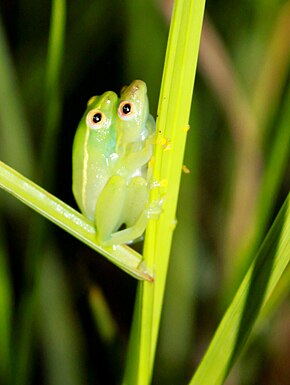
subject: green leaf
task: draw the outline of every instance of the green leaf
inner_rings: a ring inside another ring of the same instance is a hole
[[[80,385],[84,383],[85,365],[86,356],[84,352],[83,336],[80,327],[78,318],[74,308],[72,291],[60,261],[60,255],[54,250],[53,245],[50,245],[49,250],[46,251],[42,261],[37,288],[37,303],[36,309],[39,328],[41,332],[42,347],[45,358],[44,365],[45,383],[49,385],[60,385],[65,384],[76,385]]]
[[[2,25],[2,21],[0,17],[0,90],[0,129],[1,139],[0,148],[2,161],[3,160],[7,162],[23,172],[31,176],[33,164],[33,157],[32,144],[28,135],[29,129],[28,123],[25,114],[23,105],[20,97],[12,60],[10,56]]]
[[[10,361],[10,353],[11,355],[10,347],[12,314],[13,294],[9,271],[8,260],[8,255],[6,245],[4,241],[2,223],[0,229],[0,310],[1,308],[0,317],[0,383],[8,383],[8,376]]]
[[[165,286],[167,271],[173,233],[176,223],[175,215],[187,132],[189,128],[188,124],[198,53],[205,1],[201,0],[189,1],[180,0],[175,2],[171,24],[159,101],[157,124],[156,130],[158,134],[157,139],[153,177],[154,181],[160,187],[152,190],[151,201],[157,201],[164,198],[163,211],[158,220],[151,221],[147,227],[144,249],[144,258],[150,269],[154,271],[154,283],[143,284],[139,286],[137,297],[136,306],[124,383],[129,384],[149,384],[151,380]]]
[[[93,249],[97,251],[119,267],[137,279],[144,279],[152,281],[151,277],[148,273],[145,265],[142,261],[142,256],[127,246],[102,247],[96,243],[96,234],[94,225],[88,219],[72,208],[23,176],[2,162],[0,162],[0,187],[9,192],[23,202],[74,236],[79,239]]]
[[[237,359],[240,352],[247,340],[261,309],[266,305],[269,298],[279,281],[282,274],[289,263],[290,257],[290,193],[287,199],[268,234],[257,255],[238,290],[230,306],[224,316],[202,361],[192,379],[189,385],[219,385],[223,383],[227,375]]]

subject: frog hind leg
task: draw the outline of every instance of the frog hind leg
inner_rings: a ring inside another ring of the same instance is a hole
[[[119,244],[130,243],[141,236],[145,230],[150,217],[153,215],[159,214],[161,210],[155,208],[150,208],[148,205],[149,193],[147,183],[145,179],[139,176],[132,179],[127,187],[126,199],[124,207],[124,211],[122,217],[122,223],[126,224],[127,228],[111,234],[111,235],[104,243],[104,245],[115,245]]]
[[[111,177],[108,181],[101,193],[97,201],[95,213],[95,222],[97,233],[97,239],[100,244],[105,244],[107,239],[108,241],[112,233],[118,229],[122,223],[122,214],[124,210],[124,204],[125,206],[127,188],[125,178],[116,175]]]
[[[126,200],[124,208],[124,212],[123,216],[124,222],[128,228],[132,227],[137,221],[141,214],[144,210],[147,203],[149,199],[149,193],[147,185],[147,181],[141,176],[137,176],[132,178],[127,188]]]

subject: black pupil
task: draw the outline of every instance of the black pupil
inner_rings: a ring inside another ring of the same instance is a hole
[[[129,103],[125,103],[127,104],[124,104],[122,109],[124,114],[129,114],[131,111],[131,105]]]
[[[100,122],[102,118],[102,114],[101,113],[98,113],[94,114],[93,118],[93,122],[95,123],[99,123]]]

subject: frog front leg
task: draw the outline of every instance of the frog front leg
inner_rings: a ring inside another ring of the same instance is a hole
[[[147,164],[150,160],[152,156],[154,141],[155,143],[155,135],[151,135],[151,136],[147,138],[144,142],[143,146],[141,147],[139,142],[137,145],[133,143],[129,146],[128,154],[119,160],[120,162],[127,173],[132,173],[139,168],[140,168]]]

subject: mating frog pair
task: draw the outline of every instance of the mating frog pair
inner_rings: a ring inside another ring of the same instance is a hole
[[[95,223],[98,241],[102,246],[129,243],[141,236],[147,225],[149,218],[160,213],[160,205],[156,204],[150,207],[148,203],[150,188],[151,168],[147,165],[152,156],[155,134],[155,122],[149,111],[146,83],[140,80],[136,80],[127,87],[123,87],[119,99],[116,93],[109,91],[99,96],[95,96],[90,99],[85,112],[80,122],[75,135],[73,147],[73,192],[78,205],[82,213]],[[119,230],[122,225],[126,226],[124,230]]]

